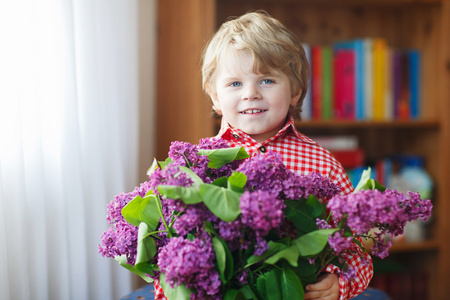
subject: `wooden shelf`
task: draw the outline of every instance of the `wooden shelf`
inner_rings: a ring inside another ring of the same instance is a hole
[[[435,120],[420,120],[404,121],[400,120],[384,121],[362,121],[330,120],[328,121],[320,120],[317,121],[297,121],[296,124],[299,128],[328,128],[332,127],[345,128],[387,128],[398,129],[396,128],[415,129],[419,128],[422,129],[440,129],[440,123]]]
[[[435,251],[439,250],[439,242],[436,240],[426,240],[428,241],[418,242],[408,242],[394,243],[390,250],[391,253],[415,252],[430,251]]]

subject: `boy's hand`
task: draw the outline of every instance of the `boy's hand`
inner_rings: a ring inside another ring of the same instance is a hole
[[[305,300],[317,299],[326,300],[339,300],[339,279],[338,275],[330,273],[320,275],[317,282],[313,284],[306,285],[306,291],[304,297]]]

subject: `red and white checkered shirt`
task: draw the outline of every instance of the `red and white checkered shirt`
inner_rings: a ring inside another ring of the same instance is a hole
[[[343,193],[346,194],[353,191],[353,187],[341,164],[325,149],[319,145],[314,141],[298,131],[295,127],[293,116],[289,116],[288,120],[283,128],[273,137],[260,144],[240,129],[232,128],[223,118],[220,131],[217,136],[227,141],[230,147],[243,146],[249,155],[251,156],[271,150],[280,154],[285,165],[291,170],[300,174],[308,174],[312,172],[317,172],[324,176],[331,178],[334,182],[340,185]],[[345,280],[342,276],[339,277],[340,291],[340,300],[349,299],[358,295],[366,289],[373,275],[373,268],[369,254],[364,254],[359,247],[355,246],[355,254],[345,254],[346,263],[357,271],[357,277],[352,281]],[[158,282],[155,281],[155,300],[161,300],[166,299]],[[338,267],[330,265],[326,268],[326,272],[335,273],[339,271]],[[370,261],[370,265],[365,265],[361,257],[366,257],[366,261]]]

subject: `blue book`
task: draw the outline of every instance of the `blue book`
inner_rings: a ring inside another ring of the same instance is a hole
[[[407,52],[408,62],[408,84],[410,99],[409,103],[410,105],[410,116],[412,119],[416,119],[420,117],[421,92],[421,52],[417,50],[413,49],[409,49]]]
[[[335,43],[334,47],[336,50],[341,49],[350,49],[354,51],[355,55],[355,68],[354,72],[355,76],[355,98],[355,120],[362,120],[366,118],[365,109],[365,102],[364,79],[365,74],[364,53],[364,41],[361,39],[356,39],[354,40],[339,42]]]

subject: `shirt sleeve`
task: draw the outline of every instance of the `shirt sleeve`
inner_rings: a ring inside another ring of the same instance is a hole
[[[161,286],[158,279],[156,279],[154,280],[155,294],[155,300],[167,300],[167,299]]]
[[[339,300],[346,300],[355,297],[363,292],[368,286],[373,275],[373,266],[371,256],[367,253],[363,253],[361,248],[355,245],[352,252],[343,253],[342,256],[349,267],[356,271],[356,275],[354,279],[350,281],[346,279],[340,274],[339,279],[340,296]],[[341,273],[338,267],[330,264],[326,267],[325,272],[331,273]]]

